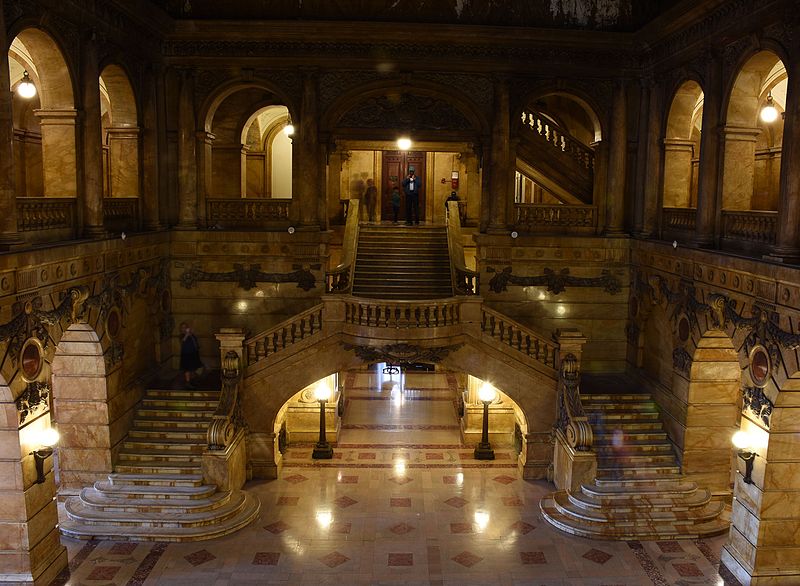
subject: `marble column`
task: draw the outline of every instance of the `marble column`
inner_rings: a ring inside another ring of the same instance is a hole
[[[161,229],[159,209],[159,200],[163,196],[160,187],[160,162],[159,123],[157,93],[157,83],[158,71],[152,67],[147,70],[143,88],[144,97],[143,104],[142,162],[143,170],[143,187],[141,197],[143,226],[145,230],[157,230]]]
[[[509,199],[513,198],[511,187],[514,183],[509,181],[510,175],[514,171],[515,163],[511,157],[510,100],[509,83],[507,78],[503,77],[495,80],[494,86],[495,116],[493,122],[491,142],[490,164],[488,177],[489,213],[488,233],[508,233],[508,213]]]
[[[197,180],[197,226],[206,226],[210,224],[207,217],[207,199],[215,195],[220,196],[213,191],[213,144],[217,136],[213,134],[204,130],[196,132],[197,162],[198,167]],[[240,170],[239,176],[244,184],[246,175],[243,175]]]
[[[76,121],[79,115],[75,109],[41,109],[34,112],[40,122],[42,138],[43,182],[43,196],[48,197],[77,197],[76,132]],[[94,204],[93,210],[99,214],[101,232],[92,232],[93,237],[102,234],[102,183],[103,179],[102,150],[100,143],[100,120],[98,111],[97,125],[98,137],[96,156],[99,199]],[[86,213],[86,198],[84,198],[84,213]],[[84,156],[84,164],[89,163]],[[99,97],[99,84],[97,89]]]
[[[137,127],[112,127],[107,129],[109,150],[110,190],[112,197],[139,197],[140,193],[139,166],[139,146],[141,129]]]
[[[97,44],[93,41],[87,39],[84,44],[82,57],[83,111],[82,127],[83,131],[83,193],[82,210],[84,235],[89,238],[100,238],[105,235],[103,209],[103,160],[100,94],[99,82],[100,74],[98,63]],[[48,169],[56,166],[51,163],[52,159],[48,152],[48,141],[45,136],[45,119],[41,118],[45,176],[44,181],[46,196],[48,189],[48,184],[52,184],[52,180],[48,178]]]
[[[650,85],[645,79],[640,83],[639,110],[637,129],[636,170],[635,187],[633,191],[633,234],[641,236],[644,217],[644,198],[647,168],[647,140],[649,128],[648,120],[649,104],[652,98]]]
[[[685,208],[690,207],[691,199],[692,160],[694,155],[694,144],[691,140],[671,138],[666,138],[664,142],[664,173],[663,206]]]
[[[299,229],[312,231],[319,230],[319,175],[320,171],[317,145],[318,137],[317,114],[317,77],[314,71],[305,71],[303,78],[303,87],[299,121],[294,121],[295,133],[292,138],[293,160],[292,168],[293,182],[293,196],[296,200],[295,204],[298,208]]]
[[[662,154],[660,138],[661,130],[661,102],[659,93],[656,87],[651,87],[648,111],[646,145],[646,168],[643,197],[642,218],[636,230],[636,235],[641,238],[648,238],[654,235],[656,230],[660,197],[659,192],[663,170],[662,163]]]
[[[754,187],[754,170],[756,143],[761,131],[758,127],[726,126],[721,129],[724,140],[724,159],[722,181],[722,201],[721,210],[750,210]]]
[[[722,65],[719,55],[712,53],[706,57],[706,83],[704,89],[704,99],[698,173],[698,195],[694,243],[701,247],[711,247],[715,241],[715,232],[718,185],[718,171],[720,152],[720,141],[719,130],[722,93],[721,71]]]
[[[614,87],[612,98],[610,133],[608,161],[607,196],[605,234],[609,236],[622,236],[625,232],[624,227],[627,139],[627,101],[625,83],[619,80]]]
[[[13,125],[12,96],[10,86],[8,59],[7,52],[0,64],[0,250],[7,250],[12,245],[22,242],[17,225],[17,218],[16,195],[14,180],[15,176],[13,146]],[[2,0],[0,0],[0,46],[7,47],[6,31],[2,9]]]
[[[791,262],[800,261],[800,165],[796,164],[800,157],[800,59],[795,59],[795,63],[789,68],[785,116],[783,123],[783,138],[781,154],[780,187],[776,244],[770,258]]]
[[[181,75],[178,108],[178,222],[177,229],[195,229],[197,225],[197,183],[196,140],[196,126],[194,104],[194,86],[192,73],[184,70]]]

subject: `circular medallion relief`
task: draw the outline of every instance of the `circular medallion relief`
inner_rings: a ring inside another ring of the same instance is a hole
[[[749,368],[752,381],[757,386],[762,387],[766,385],[771,373],[771,361],[768,353],[763,346],[758,345],[751,350],[750,357]]]
[[[122,325],[122,320],[120,312],[118,308],[114,307],[109,312],[106,318],[106,331],[112,340],[116,340],[120,333]]]
[[[688,341],[690,336],[691,330],[690,322],[686,316],[681,316],[678,323],[678,336],[680,341],[684,342]]]
[[[40,340],[34,338],[29,338],[24,344],[20,353],[20,368],[23,379],[27,382],[32,382],[38,377],[41,372],[43,364],[43,351]]]

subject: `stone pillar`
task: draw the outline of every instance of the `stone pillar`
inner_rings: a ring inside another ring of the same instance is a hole
[[[162,225],[171,225],[171,202],[176,200],[174,175],[170,171],[177,166],[170,164],[171,159],[170,154],[171,150],[170,145],[175,143],[169,140],[169,129],[167,109],[166,72],[162,67],[155,71],[156,108],[157,116],[158,168],[158,192],[159,196],[158,203],[159,215]]]
[[[636,235],[641,238],[648,238],[654,235],[656,229],[660,196],[659,192],[662,173],[662,154],[660,138],[661,128],[661,113],[659,93],[655,87],[651,87],[647,123],[646,150],[647,148],[642,214],[640,222],[636,228]]]
[[[89,238],[99,238],[105,236],[103,208],[103,159],[102,136],[98,57],[96,43],[87,39],[84,44],[82,57],[83,65],[82,73],[83,95],[83,195],[82,210],[84,235]],[[54,168],[64,167],[64,164],[53,164],[53,153],[48,152],[48,148],[58,152],[56,162],[63,156],[63,150],[60,146],[52,144],[45,136],[46,118],[41,118],[43,151],[45,196],[53,181],[47,174]]]
[[[781,155],[780,188],[776,245],[770,255],[772,259],[794,262],[800,259],[800,168],[797,163],[800,158],[800,59],[796,58],[789,71]]]
[[[157,93],[158,70],[152,67],[146,73],[143,89],[144,94],[143,105],[143,119],[144,127],[142,137],[142,161],[143,171],[142,206],[143,226],[145,230],[159,230],[162,226],[160,221],[159,204],[160,197],[166,197],[165,193],[161,191],[160,178],[160,166],[159,123]]]
[[[694,153],[694,144],[691,140],[668,138],[663,141],[665,154],[664,173],[663,207],[676,207],[685,208],[690,207],[691,193],[692,161]]]
[[[504,77],[495,80],[494,86],[495,98],[495,115],[493,123],[491,142],[490,165],[488,177],[489,214],[488,233],[506,233],[508,229],[508,213],[509,199],[513,197],[509,180],[510,174],[514,172],[515,163],[511,156],[510,115],[510,100],[508,79]]]
[[[305,71],[303,78],[303,87],[299,121],[294,121],[295,133],[292,138],[293,160],[292,168],[293,188],[293,197],[297,200],[295,204],[298,208],[299,229],[312,231],[319,230],[319,198],[323,196],[319,192],[319,161],[317,145],[318,138],[317,115],[317,77],[314,71]]]
[[[607,208],[605,235],[610,236],[620,236],[624,234],[625,197],[627,140],[627,108],[626,89],[623,81],[618,81],[614,87],[612,98],[610,133],[608,160],[607,198]]]
[[[756,141],[762,130],[756,127],[744,127],[726,126],[721,130],[724,137],[724,165],[722,181],[722,203],[721,208],[725,210],[750,210],[754,185],[754,168]]]
[[[178,222],[177,229],[195,229],[197,225],[197,194],[196,127],[194,104],[194,86],[192,73],[184,70],[181,75],[178,109]]]
[[[647,166],[647,140],[649,128],[648,120],[649,104],[652,98],[650,85],[645,79],[640,84],[639,109],[637,129],[636,172],[633,202],[633,232],[636,236],[641,234],[644,214],[644,200]]]
[[[196,133],[197,142],[198,180],[198,189],[197,220],[199,226],[208,226],[209,224],[207,217],[207,199],[214,196],[213,187],[213,143],[216,137],[214,134],[203,130]],[[245,175],[239,174],[242,179],[242,184],[246,186]]]
[[[43,177],[43,193],[45,197],[77,197],[76,158],[76,138],[75,134],[77,111],[73,109],[59,109],[57,110],[39,110],[34,113],[40,119],[42,138]],[[95,211],[99,210],[100,228],[102,232],[102,147],[98,141],[96,161],[98,165],[99,181],[98,186],[100,195]],[[86,199],[84,199],[84,223],[86,211]],[[98,109],[98,140],[100,126]],[[94,230],[93,235],[97,236],[101,233]]]
[[[720,141],[719,130],[722,93],[721,71],[722,67],[720,57],[716,54],[708,54],[706,61],[706,83],[704,89],[704,101],[701,130],[700,155],[698,174],[698,197],[696,217],[696,229],[694,241],[697,246],[704,247],[714,246],[715,234],[718,182],[718,170],[720,151]]]
[[[112,127],[107,129],[109,147],[110,191],[112,197],[139,197],[140,193],[139,168],[139,143],[141,131],[138,127]]]
[[[0,63],[0,250],[7,250],[11,245],[23,242],[18,232],[17,219],[16,194],[14,182],[13,125],[12,98],[9,75],[8,56],[7,51]],[[0,0],[0,46],[7,47],[6,31],[2,9],[3,0]]]
[[[608,159],[608,139],[594,142],[590,145],[593,148],[595,156],[594,161],[594,168],[593,191],[592,201],[597,209],[597,228],[598,230],[605,226],[606,212],[606,203],[608,199],[607,185],[608,169],[607,163]]]

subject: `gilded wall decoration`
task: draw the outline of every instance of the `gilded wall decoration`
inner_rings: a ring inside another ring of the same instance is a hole
[[[771,416],[774,409],[774,404],[765,394],[763,389],[758,387],[743,387],[743,410],[749,410],[758,417],[765,426],[769,429]]]
[[[22,392],[15,400],[16,407],[19,415],[19,425],[23,424],[29,416],[38,411],[46,409],[49,404],[49,400],[51,389],[48,383],[38,381],[29,383],[26,385]]]
[[[294,271],[287,273],[262,273],[260,264],[251,264],[249,268],[245,268],[243,264],[233,263],[234,270],[226,272],[206,272],[202,270],[200,263],[195,263],[185,269],[180,278],[181,285],[186,289],[192,289],[199,281],[212,282],[232,282],[247,292],[256,287],[259,282],[276,283],[297,283],[297,287],[306,291],[314,289],[316,285],[316,278],[310,269],[319,270],[321,265],[304,266],[298,265],[293,265]]]
[[[439,363],[451,353],[461,348],[464,344],[458,344],[440,347],[424,347],[403,343],[399,343],[376,347],[350,344],[343,344],[345,351],[353,350],[358,357],[365,362],[372,363],[384,362],[395,365],[408,365],[416,363]]]
[[[512,274],[512,267],[508,266],[498,272],[492,267],[487,267],[487,272],[496,274],[489,280],[489,287],[493,292],[498,293],[506,291],[509,285],[520,286],[539,286],[546,285],[549,292],[556,294],[564,292],[567,286],[584,287],[603,287],[604,291],[610,294],[615,294],[621,292],[621,284],[618,278],[611,274],[609,270],[603,270],[600,277],[589,278],[585,277],[574,277],[569,274],[569,268],[563,268],[558,272],[549,268],[544,268],[544,274],[539,276],[518,276]]]

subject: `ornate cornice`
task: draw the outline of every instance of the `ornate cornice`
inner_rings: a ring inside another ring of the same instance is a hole
[[[316,278],[310,269],[319,270],[320,265],[307,266],[293,265],[294,271],[287,273],[262,273],[260,264],[251,264],[249,268],[245,268],[243,264],[233,263],[233,271],[223,272],[208,272],[201,270],[201,263],[194,263],[184,270],[180,277],[181,285],[187,289],[193,288],[199,281],[214,282],[231,282],[236,283],[238,287],[248,291],[256,287],[259,282],[278,283],[297,283],[297,287],[307,292],[316,286]]]
[[[451,353],[461,348],[464,344],[458,344],[439,347],[425,347],[403,343],[392,344],[378,347],[359,345],[355,345],[344,343],[343,348],[348,351],[352,350],[363,361],[369,363],[385,362],[394,365],[407,365],[417,363],[439,363]]]
[[[567,286],[582,287],[603,287],[604,291],[610,294],[615,294],[621,291],[621,282],[606,269],[601,272],[602,276],[593,278],[581,277],[574,277],[569,274],[569,268],[563,268],[558,272],[549,268],[544,268],[544,274],[539,276],[521,276],[513,275],[511,266],[498,271],[492,267],[487,267],[487,272],[496,274],[489,280],[489,287],[493,292],[498,293],[506,291],[509,285],[520,286],[539,286],[546,285],[548,291],[556,295],[565,291]]]

